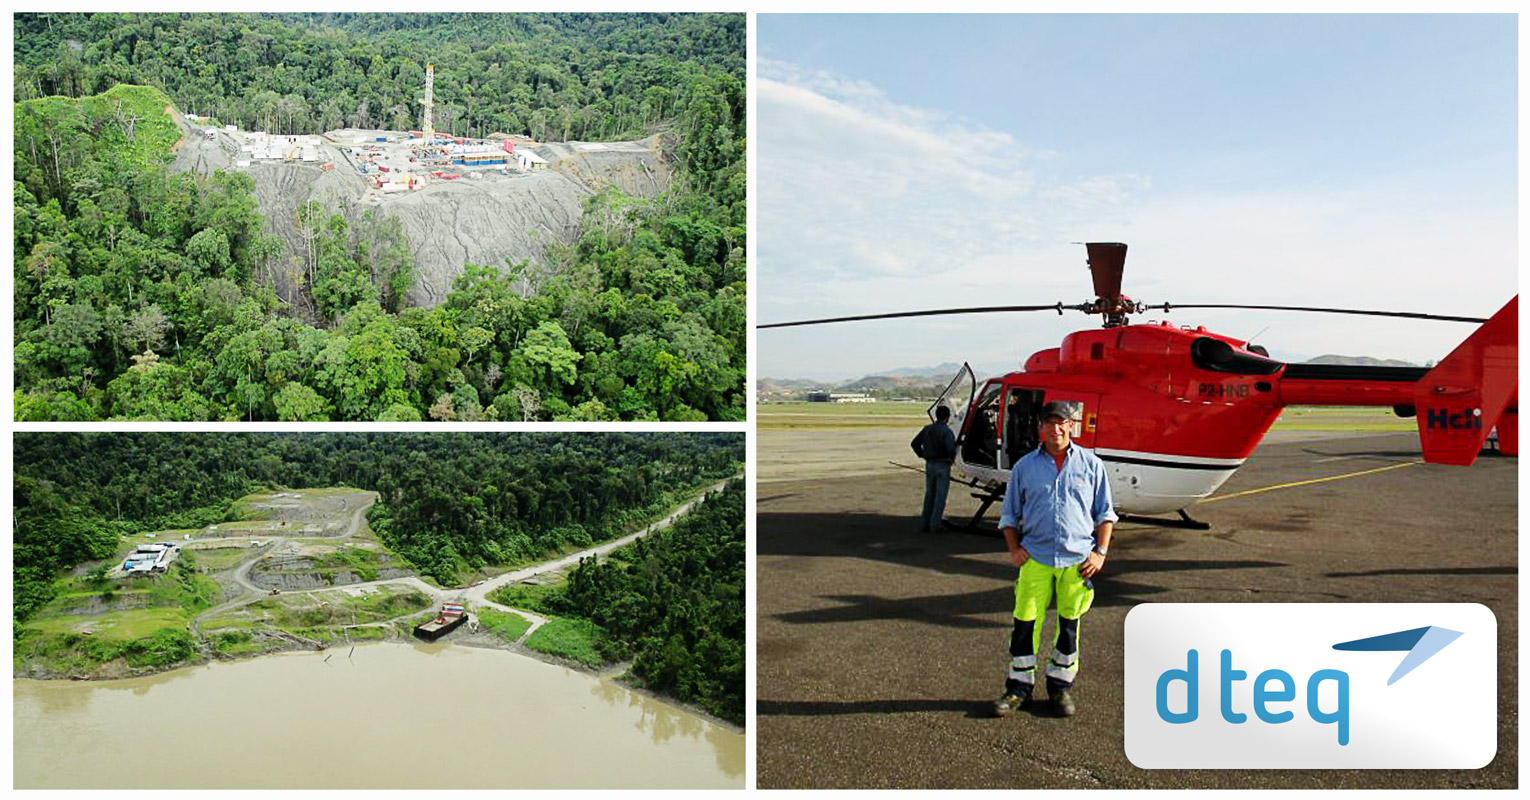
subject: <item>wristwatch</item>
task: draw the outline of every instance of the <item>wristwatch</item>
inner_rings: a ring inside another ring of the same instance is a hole
[[[1107,548],[1096,545],[1092,551],[1097,554],[1101,555],[1103,557],[1107,557]]]

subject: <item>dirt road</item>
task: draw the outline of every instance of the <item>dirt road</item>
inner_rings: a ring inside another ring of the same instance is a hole
[[[520,615],[533,623],[519,641],[523,641],[548,620],[529,611],[507,607],[486,599],[489,593],[503,586],[549,572],[562,570],[577,565],[583,558],[604,556],[614,550],[628,545],[640,538],[670,525],[696,505],[702,497],[719,491],[729,482],[725,480],[712,485],[700,496],[679,506],[667,516],[639,531],[616,540],[556,559],[503,574],[478,585],[460,591],[459,599],[470,607],[474,605],[486,606]]]
[[[254,584],[249,578],[250,571],[259,561],[288,547],[294,537],[273,537],[259,548],[252,548],[250,555],[236,566],[228,577],[243,590],[242,594],[202,613],[193,619],[192,628],[200,637],[200,623],[214,616],[255,602],[268,594],[267,590]],[[379,498],[375,492],[363,493],[367,500],[350,509],[350,498],[340,498],[343,510],[350,510],[350,519],[344,532],[339,537],[334,537],[334,541],[346,541],[354,537],[364,522],[365,511]]]

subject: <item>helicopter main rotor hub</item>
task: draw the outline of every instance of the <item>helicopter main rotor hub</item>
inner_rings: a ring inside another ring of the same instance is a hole
[[[1129,324],[1128,315],[1144,312],[1144,305],[1123,295],[1108,298],[1102,297],[1083,304],[1080,308],[1089,314],[1098,314],[1104,317],[1103,327],[1107,328],[1124,326]]]

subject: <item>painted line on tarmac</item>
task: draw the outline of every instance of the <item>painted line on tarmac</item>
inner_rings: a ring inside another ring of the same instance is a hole
[[[1391,470],[1418,465],[1423,461],[1411,461],[1372,469],[1338,475],[1281,484],[1212,497],[1202,500],[1202,504],[1252,495],[1283,489],[1311,485],[1374,474]]]

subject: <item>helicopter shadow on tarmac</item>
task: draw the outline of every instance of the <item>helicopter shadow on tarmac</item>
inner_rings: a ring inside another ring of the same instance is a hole
[[[1482,567],[1432,568],[1426,569],[1398,568],[1351,572],[1333,572],[1325,573],[1326,577],[1336,578],[1359,577],[1408,576],[1477,576],[1500,575],[1517,575],[1519,571],[1516,566],[1486,566]]]
[[[1002,541],[991,530],[987,536],[954,531],[931,534],[913,534],[909,518],[862,514],[762,514],[758,515],[758,553],[761,557],[784,556],[800,558],[856,558],[934,573],[990,579],[996,584],[989,590],[953,594],[944,592],[897,598],[862,594],[819,594],[819,599],[840,604],[834,607],[770,614],[788,624],[854,623],[876,620],[903,620],[956,628],[1007,628],[1008,622],[994,619],[995,612],[1012,604],[1015,569],[1008,561]],[[1097,579],[1096,607],[1133,606],[1169,590],[1134,578],[1160,573],[1211,570],[1261,569],[1286,566],[1283,562],[1264,560],[1126,558],[1113,560],[1108,571]],[[773,579],[762,573],[761,581]]]
[[[864,714],[892,714],[938,712],[964,712],[968,718],[979,718],[991,716],[991,703],[960,699],[925,699],[846,701],[776,701],[763,699],[756,702],[756,713],[760,716],[832,716]]]
[[[815,608],[773,612],[767,591],[762,592],[758,613],[787,626],[895,625],[936,626],[949,630],[993,631],[1000,639],[1010,624],[1004,611],[1012,606],[1015,568],[1009,563],[1003,542],[993,529],[916,534],[912,518],[873,514],[759,513],[757,551],[761,559],[760,586],[782,581],[781,587],[798,582],[804,559],[863,560],[872,571],[894,566],[899,576],[886,595],[837,591],[804,586]],[[1173,590],[1153,584],[1152,576],[1169,573],[1277,568],[1286,564],[1270,560],[1155,558],[1152,552],[1171,545],[1175,537],[1203,535],[1132,523],[1135,555],[1127,552],[1097,579],[1096,608],[1129,607]],[[761,696],[755,707],[760,717],[833,717],[863,714],[956,713],[970,719],[992,717],[992,697],[895,697],[844,699],[788,699]],[[760,659],[789,658],[802,644],[791,637],[765,636],[758,643]],[[1044,701],[1018,713],[1042,719],[1053,715]],[[953,592],[953,584],[973,585],[973,578],[992,588]]]
[[[1419,461],[1421,457],[1417,449],[1381,450],[1365,449],[1352,451],[1312,448],[1302,448],[1300,452],[1305,455],[1322,457],[1329,459],[1369,459],[1388,462],[1410,462]]]

